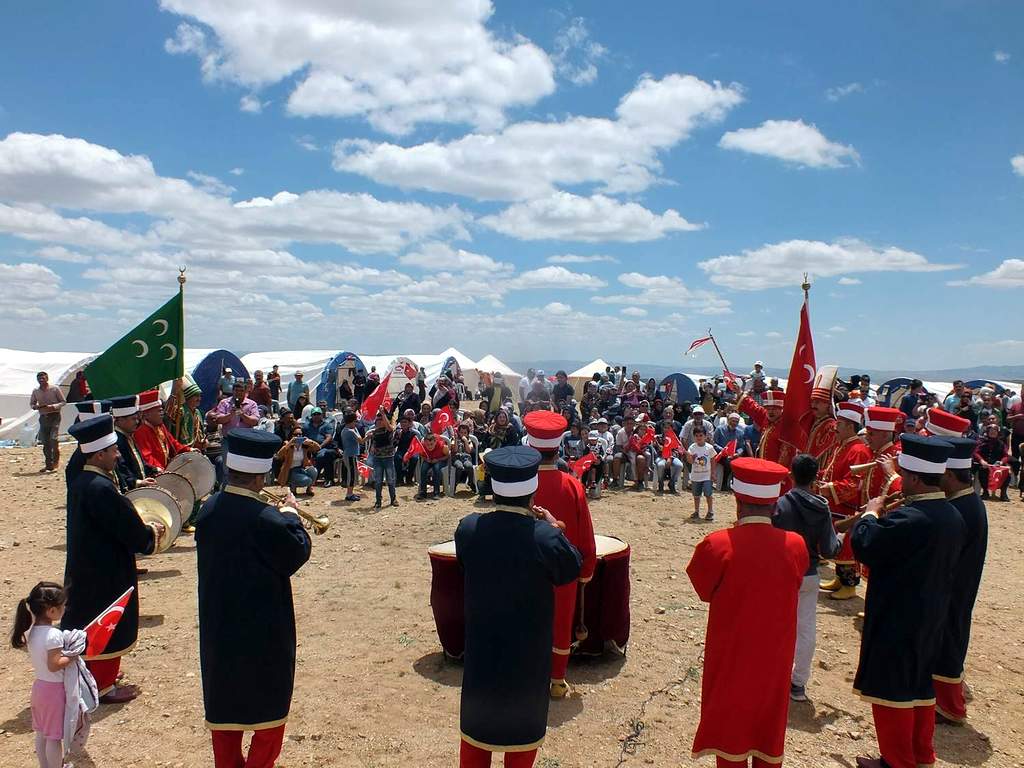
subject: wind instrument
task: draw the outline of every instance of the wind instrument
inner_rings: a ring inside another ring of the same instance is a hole
[[[260,491],[260,495],[266,497],[267,502],[277,507],[279,511],[292,513],[299,517],[305,527],[310,530],[316,535],[321,535],[329,529],[331,523],[327,515],[314,515],[300,508],[288,504],[286,496],[273,493],[265,488]]]
[[[877,466],[876,461],[866,463],[850,465],[849,470],[851,474],[857,477],[863,477],[873,467]]]

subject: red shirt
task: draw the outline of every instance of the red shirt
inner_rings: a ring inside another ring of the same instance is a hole
[[[433,450],[424,441],[424,456],[425,460],[432,463],[442,460],[445,456],[444,448],[440,440],[435,440]]]
[[[1017,415],[1022,417],[1010,422],[1013,435],[1020,437],[1024,437],[1024,402],[1017,403],[1010,407],[1007,412],[1007,416],[1012,416]]]
[[[264,382],[258,385],[255,385],[249,395],[250,399],[266,408],[271,408],[272,402],[272,398],[269,386]]]

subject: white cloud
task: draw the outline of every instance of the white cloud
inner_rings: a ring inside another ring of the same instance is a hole
[[[657,155],[684,140],[700,125],[717,122],[744,99],[740,86],[705,82],[693,76],[673,74],[659,80],[644,76],[619,102],[614,119],[573,116],[561,122],[518,122],[497,133],[473,133],[447,143],[433,141],[408,147],[353,138],[336,143],[333,163],[336,170],[360,174],[383,184],[464,195],[478,199],[519,200],[551,194],[559,186],[597,184],[603,192],[639,192],[657,181],[662,167]]]
[[[1001,50],[997,50],[993,52],[993,57],[996,62],[1001,63],[1006,63],[1012,58],[1010,53]]]
[[[572,307],[567,304],[559,302],[551,302],[544,307],[544,312],[553,315],[564,315],[569,313],[572,311]]]
[[[843,326],[835,325],[828,328],[828,332],[833,333],[845,333],[847,329]]]
[[[5,299],[4,304],[13,308],[21,301],[37,301],[53,299],[59,297],[61,285],[60,277],[48,267],[32,263],[24,263],[12,264],[0,263],[0,285],[4,285]]]
[[[410,3],[405,0],[378,0],[372,3],[334,3],[321,0],[161,0],[161,8],[188,19],[165,44],[167,52],[197,56],[205,80],[236,82],[254,93],[277,82],[295,80],[286,105],[291,114],[303,116],[365,117],[378,130],[403,134],[419,123],[457,122],[494,130],[503,123],[506,108],[534,103],[554,90],[553,65],[546,53],[521,35],[498,40],[485,26],[494,9],[488,0],[441,3]]]
[[[776,331],[769,331],[764,334],[766,338],[781,338],[782,334]]]
[[[757,334],[753,331],[743,331],[736,334],[739,337],[752,337]]]
[[[1010,161],[1013,172],[1020,176],[1024,176],[1024,154],[1020,154],[1012,157]]]
[[[859,163],[859,155],[853,147],[829,141],[814,124],[809,125],[800,120],[767,120],[757,127],[727,132],[719,141],[719,147],[776,158],[799,166],[817,168],[836,168],[845,167],[852,163]]]
[[[230,175],[239,176],[244,175],[245,169],[241,167],[235,167],[229,170]]]
[[[607,55],[607,49],[599,43],[591,39],[589,31],[583,18],[578,17],[572,19],[566,27],[561,30],[555,38],[552,59],[558,74],[576,85],[589,85],[595,81],[598,73],[597,66],[598,62]]]
[[[229,196],[236,191],[234,187],[230,186],[214,176],[190,170],[186,174],[200,189],[213,195],[224,196]]]
[[[620,310],[620,313],[626,316],[633,317],[644,317],[648,314],[647,310],[637,307],[627,307]]]
[[[241,111],[253,114],[257,114],[261,113],[264,107],[269,105],[269,101],[265,102],[261,101],[257,96],[248,93],[240,98],[239,107]]]
[[[828,88],[825,92],[826,99],[831,102],[836,102],[849,95],[856,93],[863,93],[865,89],[861,83],[857,82],[852,82],[847,84]]]
[[[726,255],[699,262],[697,266],[705,272],[712,283],[738,290],[756,290],[799,285],[805,271],[812,277],[830,277],[856,272],[933,272],[960,268],[955,264],[934,264],[924,256],[892,246],[877,248],[855,239],[845,239],[832,243],[818,241],[792,240],[763,246],[757,249],[744,251],[741,255]]]
[[[306,135],[295,137],[296,144],[302,149],[306,151],[313,152],[319,151],[320,147],[316,142],[312,136]]]
[[[553,239],[586,242],[618,241],[625,242],[639,242],[659,239],[672,232],[700,230],[704,225],[690,223],[672,208],[659,215],[634,202],[623,203],[604,195],[583,197],[564,192],[556,192],[550,196],[514,204],[500,212],[480,219],[483,225],[508,236],[523,240]]]
[[[577,289],[595,290],[607,286],[606,282],[592,275],[574,272],[560,266],[547,266],[525,271],[503,284],[509,290],[521,290],[544,289],[558,290]]]
[[[38,259],[68,263],[86,264],[92,261],[92,256],[75,251],[72,251],[62,246],[47,246],[42,248],[37,249],[33,254]]]
[[[853,278],[844,276],[838,279],[837,284],[843,286],[851,286],[863,284],[861,280],[857,278]]]
[[[399,261],[402,265],[418,267],[430,272],[451,271],[485,272],[493,276],[513,271],[513,265],[497,261],[487,256],[460,249],[456,249],[445,243],[437,242],[428,242],[422,244],[414,251],[400,257]]]
[[[10,206],[0,203],[0,232],[31,241],[65,243],[77,247],[121,251],[151,246],[152,239],[109,226],[105,223],[84,217],[67,218],[43,206],[35,205]]]
[[[730,302],[702,289],[690,289],[680,278],[662,275],[653,276],[632,272],[618,275],[618,282],[629,288],[638,289],[638,293],[603,295],[595,296],[592,300],[599,304],[653,305],[674,307],[681,309],[692,309],[704,314],[725,314],[731,312]]]
[[[949,286],[981,286],[1000,289],[1024,288],[1024,259],[1006,259],[992,271],[960,281],[950,281]]]
[[[572,264],[595,263],[618,263],[618,259],[605,255],[584,255],[566,254],[564,255],[553,255],[548,257],[547,262],[555,264]]]

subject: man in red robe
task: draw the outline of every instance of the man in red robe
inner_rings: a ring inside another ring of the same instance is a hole
[[[693,757],[715,755],[718,767],[745,766],[750,758],[754,768],[780,764],[783,759],[791,676],[796,638],[798,592],[809,563],[808,550],[800,534],[772,527],[771,516],[789,470],[777,463],[745,457],[733,460],[733,485],[738,521],[734,527],[710,533],[696,548],[686,571],[700,599],[710,604],[706,637],[700,721],[693,744]]]
[[[894,462],[900,451],[900,445],[894,442],[895,433],[901,421],[902,412],[898,409],[878,406],[871,406],[865,410],[866,443],[872,454],[874,462],[866,471],[863,477],[860,502],[863,507],[872,498],[880,497],[886,498],[902,490],[902,483],[892,464],[892,468],[889,472],[887,459]]]
[[[792,459],[792,451],[780,441],[780,422],[783,412],[785,398],[783,393],[775,390],[769,390],[762,395],[762,404],[758,404],[751,395],[744,394],[737,404],[737,410],[750,417],[760,433],[760,437],[757,450],[757,458],[780,463],[788,467]]]
[[[830,461],[822,472],[816,491],[828,501],[837,533],[849,532],[859,512],[862,480],[861,476],[851,471],[851,467],[872,462],[871,451],[858,434],[863,420],[864,406],[859,403],[845,401],[837,404],[837,420],[836,431],[838,443]],[[830,597],[838,600],[854,598],[860,579],[858,565],[852,551],[850,538],[846,535],[836,560],[836,577],[830,582],[822,585],[821,589],[831,593]]]
[[[827,464],[836,445],[836,436],[835,432],[836,420],[833,415],[833,389],[837,371],[836,366],[823,366],[816,375],[810,401],[815,419],[809,432],[806,453],[814,457],[821,468]]]
[[[553,699],[563,699],[570,691],[565,679],[572,642],[577,594],[592,578],[596,563],[596,548],[592,521],[584,488],[578,479],[569,474],[559,471],[556,465],[559,446],[568,427],[566,419],[559,414],[548,411],[533,411],[525,416],[524,423],[528,433],[528,444],[538,450],[542,457],[534,503],[550,512],[554,518],[563,524],[565,536],[580,553],[582,564],[578,581],[555,588],[555,598],[550,693]]]
[[[180,453],[192,450],[178,441],[172,436],[164,423],[163,405],[160,399],[158,390],[150,390],[139,394],[139,408],[142,418],[142,422],[132,437],[146,465],[153,467],[159,472],[163,472],[172,458]]]

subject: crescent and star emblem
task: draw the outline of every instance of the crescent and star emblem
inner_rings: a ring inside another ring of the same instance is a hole
[[[135,339],[137,340],[132,341],[132,345],[139,345],[141,348],[141,353],[135,356],[138,358],[141,358],[147,356],[149,352],[149,348],[148,344],[144,341],[140,339]]]
[[[168,321],[163,319],[158,319],[152,323],[153,325],[162,328],[157,334],[157,336],[161,336],[165,335],[168,329]]]
[[[813,367],[808,364],[804,364],[804,367],[807,371],[808,377],[805,383],[809,383],[813,381],[815,376],[815,371]]]
[[[166,344],[161,345],[160,350],[167,349],[169,354],[165,359],[169,361],[174,360],[177,356],[178,352],[175,346],[169,343],[164,343]]]

